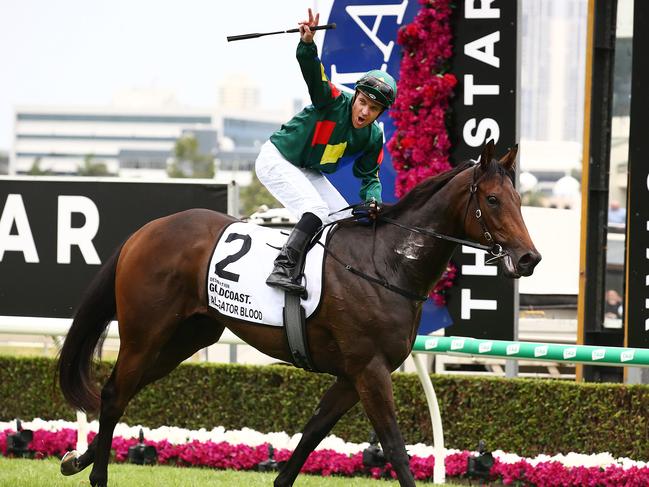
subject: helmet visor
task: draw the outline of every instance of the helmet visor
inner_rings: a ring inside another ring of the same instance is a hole
[[[372,76],[367,76],[358,81],[357,88],[363,91],[364,88],[369,88],[371,92],[378,94],[380,99],[376,100],[386,106],[390,106],[394,101],[394,89],[388,84]]]

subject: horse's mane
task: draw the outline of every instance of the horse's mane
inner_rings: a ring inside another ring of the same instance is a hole
[[[459,165],[443,173],[428,178],[422,181],[396,203],[392,205],[386,205],[381,214],[387,216],[398,212],[404,208],[408,208],[419,207],[429,200],[431,196],[440,190],[452,179],[461,172],[474,165],[474,161],[469,160],[459,164]]]

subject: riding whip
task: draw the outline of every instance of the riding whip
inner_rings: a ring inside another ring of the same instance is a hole
[[[273,32],[261,33],[254,33],[239,35],[227,36],[227,42],[249,39],[256,38],[264,36],[280,34],[287,33],[294,33],[299,32],[299,28],[295,28],[291,29]],[[322,25],[320,26],[310,27],[310,31],[333,29],[337,28],[335,23],[330,24]]]

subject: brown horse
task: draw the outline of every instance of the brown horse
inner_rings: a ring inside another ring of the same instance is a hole
[[[68,453],[61,463],[62,474],[71,475],[94,463],[89,479],[93,486],[107,486],[107,467],[114,428],[129,402],[144,386],[166,375],[195,352],[217,341],[226,327],[250,345],[279,360],[292,361],[283,329],[249,324],[222,315],[208,306],[205,282],[213,245],[232,218],[209,210],[191,210],[152,221],[133,234],[99,271],[83,298],[63,346],[58,364],[60,386],[66,399],[74,407],[88,411],[99,410],[100,430],[84,454]],[[307,323],[307,336],[314,367],[336,378],[305,427],[301,441],[275,480],[275,486],[291,486],[308,456],[345,413],[360,400],[403,487],[415,485],[403,439],[395,417],[391,374],[407,357],[413,347],[423,304],[407,295],[427,295],[442,274],[457,244],[422,234],[379,220],[375,228],[353,223],[341,224],[329,242],[330,253],[366,274],[378,277],[407,292],[406,296],[351,273],[333,258],[326,259],[322,305]],[[504,250],[500,263],[506,276],[514,278],[531,275],[540,258],[529,236],[520,211],[520,198],[512,182],[517,149],[510,150],[500,161],[494,159],[493,142],[482,150],[480,164],[467,162],[442,175],[424,181],[382,215],[406,227],[413,226],[489,245],[499,244]],[[121,343],[116,364],[100,395],[92,386],[91,369],[93,353],[106,326],[116,316],[118,321]]]

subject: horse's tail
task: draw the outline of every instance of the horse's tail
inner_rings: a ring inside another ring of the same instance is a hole
[[[60,353],[57,368],[59,383],[63,395],[69,404],[78,409],[86,411],[96,411],[99,406],[99,393],[92,379],[92,361],[95,349],[108,325],[116,314],[115,281],[117,263],[121,250],[121,245],[99,271],[84,294],[73,320]]]

